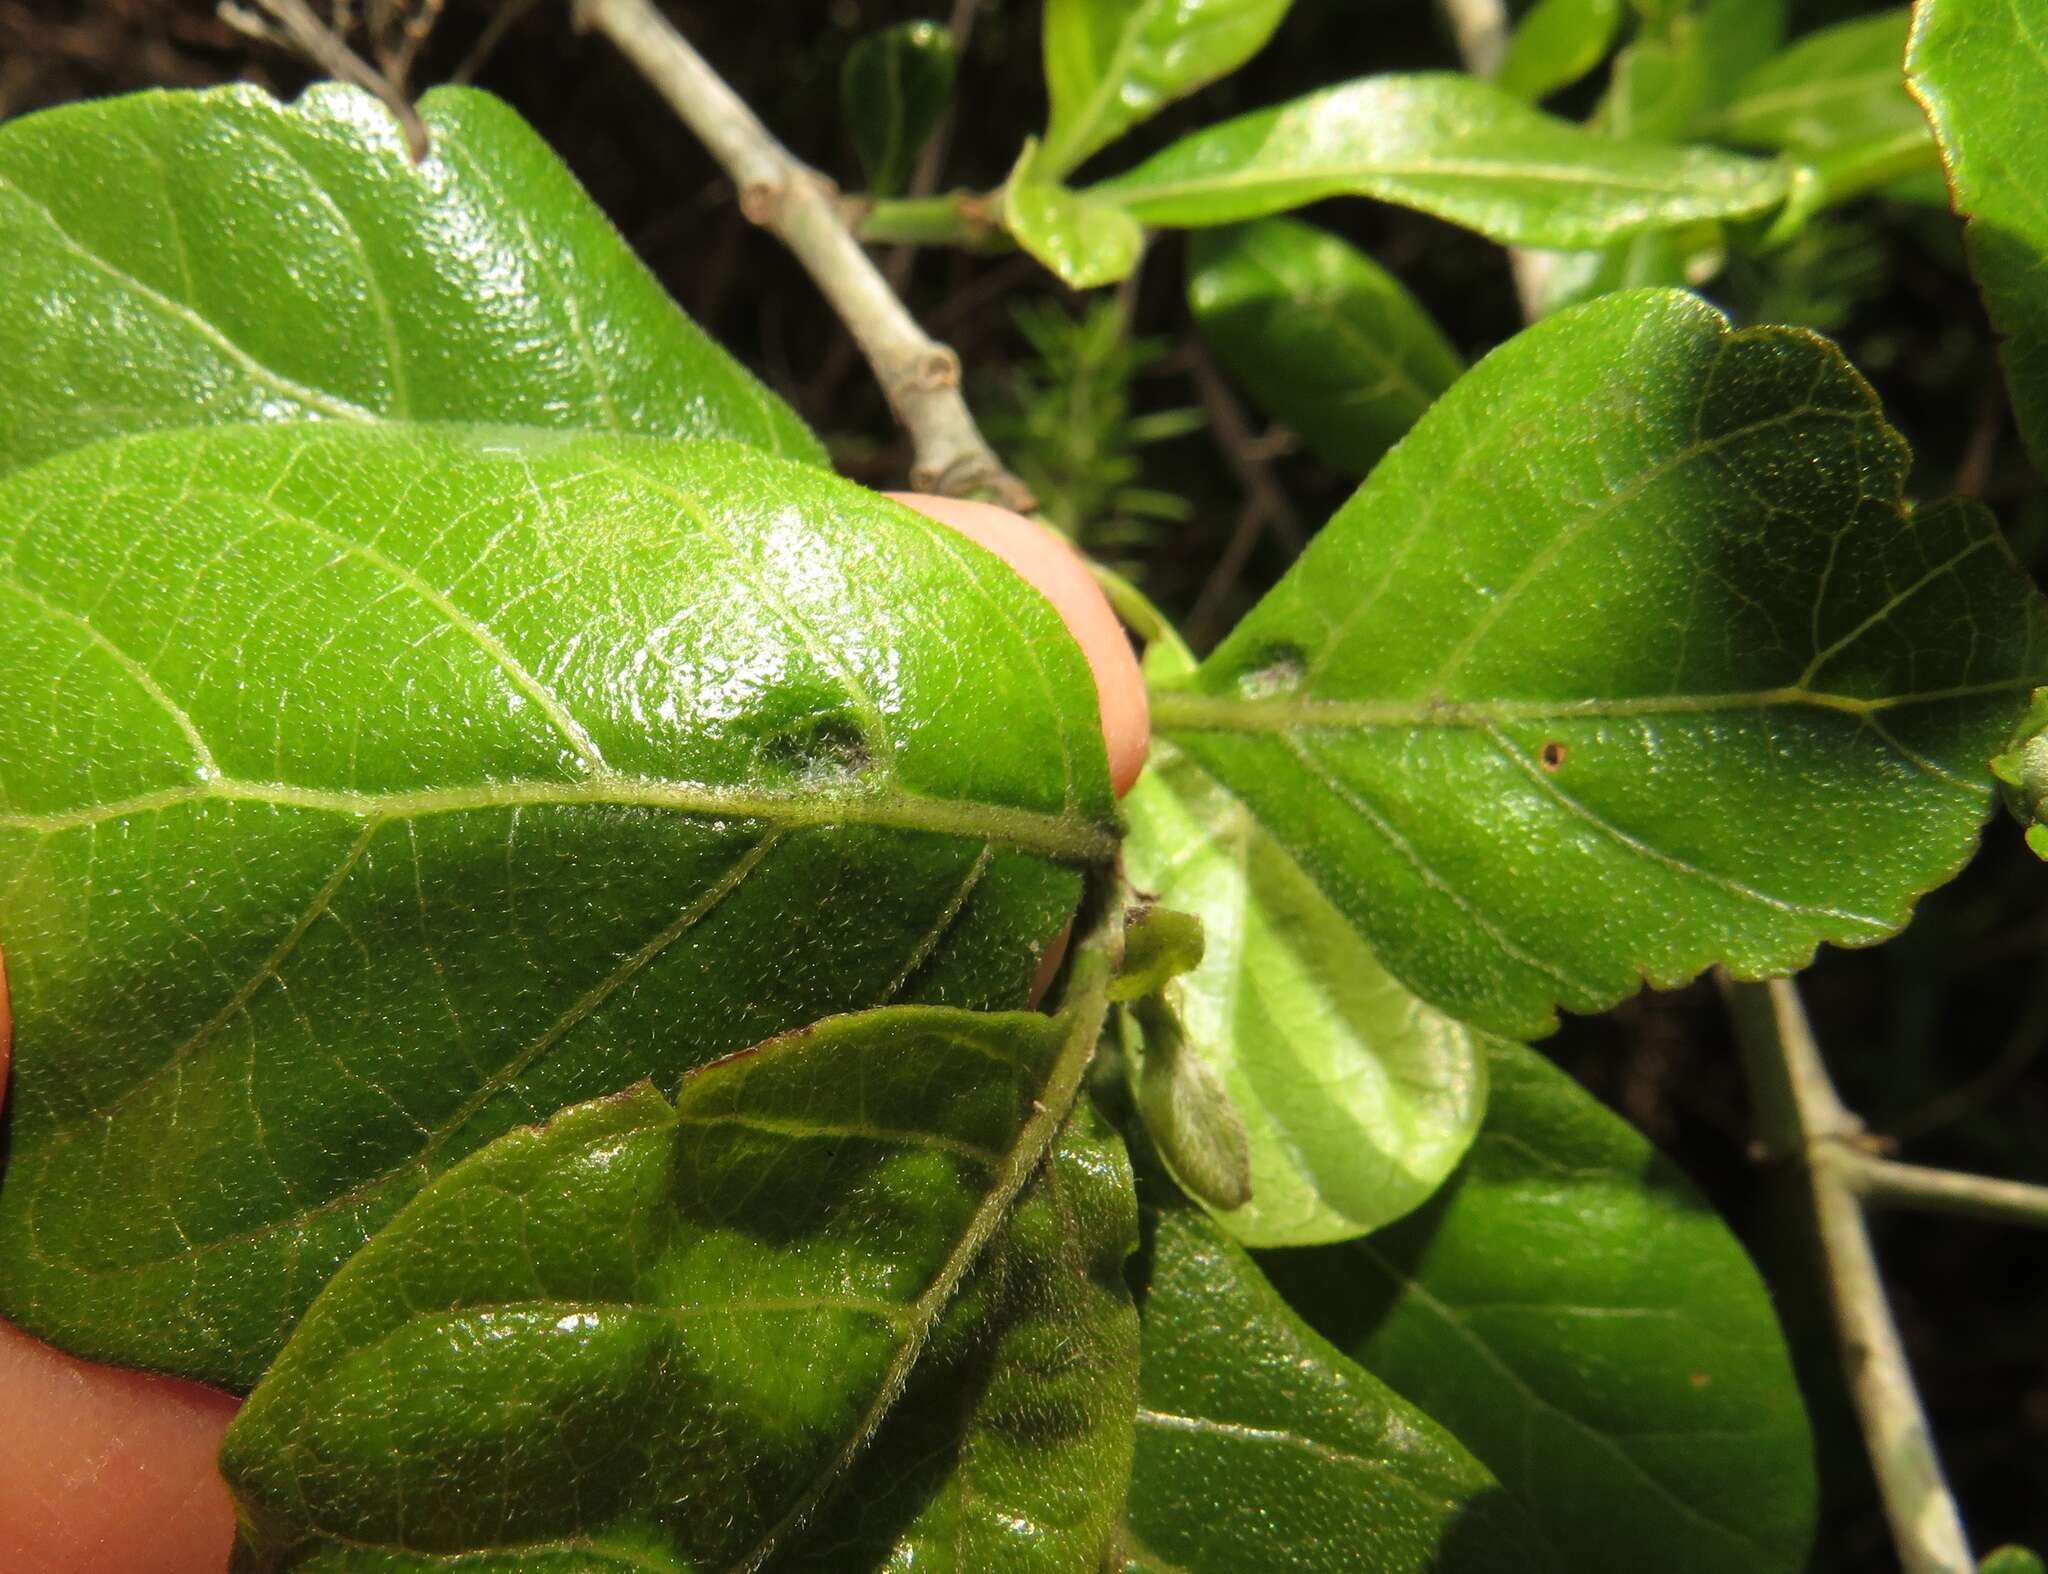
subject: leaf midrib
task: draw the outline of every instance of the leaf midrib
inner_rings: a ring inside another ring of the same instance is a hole
[[[382,822],[503,808],[602,806],[661,810],[695,818],[756,820],[784,829],[853,825],[967,836],[1072,863],[1102,863],[1114,857],[1120,840],[1113,824],[979,800],[929,797],[898,786],[879,790],[834,792],[749,790],[604,773],[567,780],[510,779],[457,787],[368,792],[216,777],[74,809],[43,812],[0,812],[0,829],[52,835],[135,816],[217,801],[307,810]]]
[[[1691,160],[1664,178],[1655,180],[1612,172],[1589,174],[1583,165],[1519,163],[1500,158],[1467,157],[1315,166],[1291,171],[1252,167],[1235,174],[1201,176],[1166,182],[1117,182],[1090,188],[1087,194],[1129,209],[1185,196],[1266,186],[1301,186],[1337,180],[1361,183],[1374,180],[1445,177],[1529,181],[1585,190],[1614,190],[1654,197],[1699,195],[1704,187],[1696,172],[1700,159]],[[1716,211],[1743,212],[1768,206],[1778,198],[1781,180],[1763,181],[1746,208],[1732,209],[1717,205]],[[1723,154],[1730,165],[1757,162]],[[1747,169],[1731,169],[1727,173],[1747,177]]]
[[[1245,698],[1207,694],[1187,689],[1154,690],[1150,696],[1153,724],[1160,732],[1211,731],[1259,734],[1404,728],[1486,729],[1491,726],[1583,719],[1606,719],[1804,707],[1842,714],[1860,720],[1897,708],[2032,690],[2034,682],[2025,677],[1868,698],[1788,685],[1767,689],[1694,695],[1674,694],[1603,698],[1470,701],[1429,697],[1345,701],[1306,697]]]

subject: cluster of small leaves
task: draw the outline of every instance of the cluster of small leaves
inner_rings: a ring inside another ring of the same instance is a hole
[[[1696,298],[1619,279],[1685,272],[1736,222],[1795,224],[1821,200],[1925,170],[1897,82],[1869,80],[1902,14],[1775,50],[1783,21],[1761,0],[1647,8],[1585,126],[1528,103],[1591,72],[1624,37],[1616,4],[1544,0],[1517,33],[1501,78],[1370,77],[1199,132],[1082,189],[1068,176],[1164,105],[1235,69],[1265,43],[1286,0],[1048,0],[1048,119],[996,204],[1002,221],[1072,283],[1136,265],[1146,225],[1200,228],[1190,308],[1252,396],[1364,482],[1290,573],[1204,661],[1135,607],[1158,739],[1119,821],[1085,664],[1049,608],[994,558],[822,469],[817,440],[657,291],[544,147],[502,105],[431,93],[416,164],[380,105],[336,88],[283,107],[245,90],[57,110],[0,130],[0,928],[18,1036],[0,1232],[0,1311],[73,1351],[252,1391],[224,1460],[249,1570],[1801,1568],[1814,1523],[1811,1439],[1753,1268],[1686,1183],[1533,1050],[1559,1009],[1592,1010],[1719,962],[1747,976],[1798,967],[1819,943],[1867,944],[1966,857],[1990,797],[1988,760],[2030,727],[2048,620],[1980,506],[1906,503],[1905,452],[1867,387],[1823,339],[1782,328],[1737,331]],[[1466,370],[1417,302],[1334,237],[1277,215],[1328,195],[1402,202],[1524,247],[1585,296]],[[1110,310],[1035,322],[1052,377],[1020,399],[1070,521],[1162,510],[1118,472],[1142,432],[1119,402],[1142,356]],[[1975,106],[1991,71],[1935,0],[1915,40],[1946,138],[1987,140],[1975,158],[1981,268],[2025,418],[2042,239],[2007,174],[2040,138]],[[846,61],[858,150],[880,193],[908,185],[944,110],[951,57],[935,28],[866,40]],[[1057,1011],[1018,1011],[1045,947],[1079,909]],[[2030,811],[2038,740],[1999,758]]]
[[[1129,334],[1124,309],[1110,300],[1093,300],[1073,312],[1052,301],[1023,301],[1013,308],[1013,319],[1031,354],[979,389],[979,406],[990,438],[1039,498],[1043,517],[1093,555],[1111,561],[1140,554],[1165,526],[1187,521],[1193,507],[1183,495],[1147,483],[1146,449],[1187,435],[1201,426],[1200,412],[1183,408],[1142,411],[1135,408],[1140,381],[1157,371],[1167,347]]]

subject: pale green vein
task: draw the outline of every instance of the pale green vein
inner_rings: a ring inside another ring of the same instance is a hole
[[[0,175],[0,188],[11,192],[28,208],[41,217],[50,232],[63,248],[160,313],[184,324],[254,380],[295,401],[341,419],[364,423],[380,423],[382,415],[331,393],[298,382],[266,366],[191,307],[172,299],[95,253],[63,229],[50,209],[4,175]]]
[[[1804,707],[1842,714],[1859,719],[1912,706],[2031,691],[2037,680],[2021,677],[1869,699],[1788,685],[1771,689],[1700,695],[1657,695],[1583,699],[1469,701],[1441,699],[1332,700],[1286,697],[1255,699],[1208,695],[1188,690],[1155,691],[1150,699],[1153,723],[1160,732],[1215,731],[1258,734],[1396,728],[1482,729],[1490,725],[1719,713]]]
[[[0,828],[48,835],[207,802],[244,803],[379,820],[517,808],[600,806],[664,810],[698,818],[758,820],[787,829],[855,825],[974,837],[1073,863],[1099,863],[1114,858],[1121,838],[1110,825],[975,800],[931,798],[894,787],[886,791],[770,793],[611,775],[559,780],[507,780],[454,788],[364,792],[318,789],[221,777],[93,805],[44,813],[0,812]]]
[[[370,1177],[322,1203],[235,1233],[191,1244],[174,1259],[152,1259],[92,1270],[94,1278],[109,1278],[149,1271],[170,1260],[191,1261],[343,1209],[380,1193],[408,1172],[431,1175],[434,1157],[490,1100],[507,1089],[565,1035],[647,967],[737,889],[782,838],[773,831],[748,849],[725,873],[662,928],[565,1009],[537,1037],[486,1079],[439,1128],[427,1133],[423,1147],[399,1165]],[[190,1050],[246,1005],[258,987],[275,973],[313,922],[328,906],[380,826],[372,823],[270,961],[173,1058],[127,1089],[111,1104],[83,1123],[61,1130],[42,1156],[45,1166],[81,1132],[110,1127],[110,1117],[181,1063]],[[48,1254],[37,1241],[33,1247],[40,1261],[59,1267],[76,1267],[69,1260]],[[33,1241],[35,1193],[31,1193],[29,1229]]]
[[[340,554],[358,559],[395,579],[441,616],[451,629],[474,643],[541,712],[591,773],[605,770],[603,757],[588,733],[550,688],[540,682],[494,633],[411,567],[392,559],[368,543],[353,540],[273,502],[225,491],[199,490],[191,495],[232,504],[247,503],[261,508],[273,518],[299,528],[334,547]]]
[[[743,1111],[721,1111],[705,1114],[683,1111],[678,1118],[684,1125],[729,1126],[764,1134],[802,1139],[859,1140],[900,1147],[925,1149],[953,1154],[984,1168],[996,1168],[1004,1157],[1000,1152],[941,1133],[883,1127],[863,1122],[830,1122],[762,1116]]]
[[[0,589],[20,597],[51,621],[76,627],[91,645],[113,659],[181,733],[193,751],[195,768],[206,777],[218,776],[218,768],[212,754],[189,713],[168,694],[147,668],[93,625],[90,619],[53,603],[21,581],[9,578],[0,581]]]
[[[1700,188],[1699,176],[1687,169],[1662,179],[1638,178],[1609,170],[1589,173],[1585,166],[1522,163],[1478,158],[1307,167],[1294,172],[1255,170],[1240,175],[1200,177],[1168,182],[1114,183],[1089,188],[1086,194],[1129,208],[1141,208],[1179,197],[1234,190],[1322,188],[1341,181],[1368,190],[1381,181],[1452,179],[1532,181],[1592,191],[1617,191],[1648,197],[1672,197],[1696,193]],[[1771,205],[1779,197],[1779,181],[1758,181],[1756,193],[1738,209],[1716,201],[1715,210],[1728,213],[1748,212]]]
[[[1734,1526],[1714,1521],[1678,1496],[1675,1491],[1644,1469],[1613,1436],[1599,1430],[1537,1393],[1488,1341],[1465,1323],[1456,1309],[1441,1300],[1366,1241],[1356,1241],[1356,1248],[1385,1274],[1401,1294],[1412,1297],[1494,1370],[1533,1412],[1551,1413],[1613,1459],[1620,1470],[1636,1479],[1686,1519],[1761,1552],[1761,1544]]]
[[[750,1552],[733,1565],[727,1574],[752,1574],[803,1523],[842,1476],[900,1396],[921,1353],[924,1338],[1050,1148],[1071,1109],[1103,1026],[1111,968],[1109,953],[1121,954],[1120,910],[1114,906],[1077,950],[1060,1016],[1064,1037],[1037,1097],[1010,1150],[1001,1155],[987,1190],[939,1271],[912,1304],[908,1329],[873,1399],[845,1445]]]
[[[1336,774],[1326,761],[1311,753],[1298,738],[1288,733],[1282,737],[1287,748],[1325,789],[1355,812],[1398,855],[1405,860],[1423,883],[1458,909],[1459,913],[1509,958],[1548,977],[1553,982],[1583,997],[1598,997],[1600,991],[1514,943],[1502,925],[1488,916],[1463,892],[1440,874],[1378,808]]]
[[[1485,733],[1500,755],[1564,812],[1572,816],[1629,853],[1660,866],[1682,878],[1706,884],[1738,898],[1789,915],[1828,919],[1864,927],[1875,937],[1888,933],[1892,926],[1878,917],[1826,906],[1797,902],[1782,898],[1676,856],[1622,829],[1572,796],[1497,729],[1489,726]]]

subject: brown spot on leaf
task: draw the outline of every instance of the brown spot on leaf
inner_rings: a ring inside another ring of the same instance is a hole
[[[1554,772],[1562,767],[1568,756],[1567,746],[1561,741],[1551,740],[1544,743],[1540,751],[1540,760],[1544,769]]]

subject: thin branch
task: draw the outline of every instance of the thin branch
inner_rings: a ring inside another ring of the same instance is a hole
[[[1879,1162],[1852,1146],[1863,1134],[1862,1123],[1841,1103],[1825,1069],[1793,981],[1741,983],[1721,979],[1755,1102],[1759,1135],[1766,1155],[1800,1163],[1810,1190],[1843,1364],[1897,1549],[1907,1574],[1973,1574],[1976,1568],[1888,1302],[1865,1219],[1862,1192],[1851,1173]]]
[[[1297,509],[1271,472],[1268,456],[1252,433],[1247,417],[1203,345],[1191,341],[1186,356],[1190,375],[1221,453],[1243,492],[1243,501],[1231,537],[1198,594],[1184,628],[1187,640],[1200,649],[1258,544],[1270,527],[1298,552],[1306,540]]]
[[[1440,0],[1461,58],[1472,75],[1487,81],[1495,76],[1505,61],[1512,27],[1504,0]],[[1508,255],[1511,272],[1524,318],[1533,322],[1540,315],[1555,262],[1551,254],[1510,247]]]
[[[473,81],[507,36],[538,5],[538,0],[503,0],[494,10],[488,22],[451,78],[454,83],[466,84]]]
[[[414,162],[424,161],[430,149],[430,135],[408,96],[386,74],[357,55],[337,32],[315,14],[305,0],[253,0],[261,14],[226,0],[222,0],[217,13],[224,22],[249,36],[283,45],[301,54],[330,76],[360,87],[381,99],[402,127]]]
[[[1506,57],[1510,30],[1510,21],[1504,0],[1443,0],[1442,7],[1460,54],[1472,75],[1488,79],[1497,74]]]
[[[1899,1162],[1861,1151],[1851,1151],[1840,1164],[1845,1181],[1870,1205],[1977,1216],[2048,1229],[2048,1187]]]
[[[635,64],[711,151],[738,189],[742,214],[776,234],[801,263],[854,336],[913,445],[912,486],[959,496],[984,492],[1020,511],[1036,505],[1029,488],[1002,465],[980,433],[961,395],[959,357],[921,330],[844,223],[831,183],[793,157],[649,0],[579,0],[579,23],[603,33]]]

